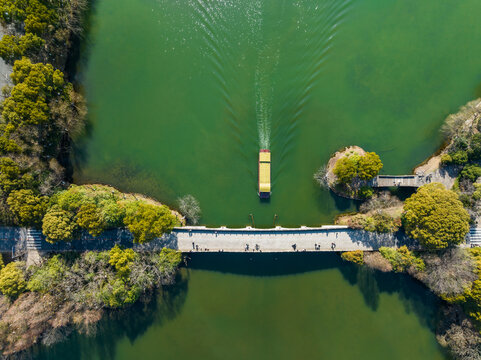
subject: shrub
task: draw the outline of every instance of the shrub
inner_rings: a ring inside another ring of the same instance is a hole
[[[115,268],[118,275],[122,278],[127,278],[130,273],[130,266],[136,257],[136,253],[131,249],[122,249],[116,244],[109,252],[109,264]]]
[[[5,295],[11,298],[15,298],[26,290],[26,283],[25,279],[24,274],[21,268],[21,264],[17,262],[11,262],[4,267],[0,272],[0,291]]]
[[[179,251],[167,248],[163,248],[159,254],[158,265],[160,270],[164,272],[170,273],[174,271],[178,267],[182,260],[182,253]]]
[[[34,291],[44,293],[55,290],[63,279],[64,275],[67,270],[67,267],[64,260],[58,255],[54,255],[56,256],[51,257],[47,262],[40,266],[35,269],[29,281],[28,282],[27,287],[30,291]]]
[[[394,271],[398,272],[402,272],[407,270],[408,268],[413,267],[419,271],[424,271],[425,265],[422,259],[418,258],[405,246],[401,246],[401,247],[397,249],[385,247],[380,247],[379,251],[383,257],[387,259],[391,264]]]
[[[105,306],[112,308],[119,308],[125,306],[125,305],[134,303],[140,295],[141,291],[136,287],[129,288],[129,287],[123,279],[118,278],[114,278],[104,284],[99,294]]]
[[[373,196],[374,192],[372,188],[367,186],[362,186],[358,192],[358,194],[359,198],[363,199],[367,199]]]
[[[43,233],[46,237],[46,241],[51,243],[55,243],[61,241],[72,239],[77,228],[77,225],[72,214],[70,212],[63,210],[58,206],[54,204],[47,212],[43,218],[42,223],[42,229]]]
[[[469,215],[458,198],[457,194],[450,190],[446,190],[442,184],[436,183],[432,183],[420,187],[417,192],[405,201],[402,218],[405,229],[407,234],[420,242],[424,246],[430,248],[444,248],[450,245],[460,244],[464,240],[469,228]]]
[[[157,237],[161,237],[165,233],[171,231],[177,222],[177,218],[173,215],[168,207],[164,206],[158,206],[140,203],[134,212],[127,215],[124,220],[125,224],[134,236],[134,242],[142,243],[147,242]]]
[[[441,157],[441,162],[443,165],[447,165],[452,163],[453,161],[453,160],[450,154],[443,154]]]
[[[468,160],[468,156],[466,151],[462,150],[459,150],[455,152],[450,154],[452,161],[452,163],[458,165],[462,165],[466,164]]]
[[[363,251],[359,250],[344,252],[341,254],[341,258],[346,261],[352,262],[359,265],[363,265],[364,263],[364,255]]]
[[[472,182],[476,182],[477,178],[481,176],[481,167],[477,165],[466,165],[463,169],[460,174],[460,177],[463,178],[470,180]]]

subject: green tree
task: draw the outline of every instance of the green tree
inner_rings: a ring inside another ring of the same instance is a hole
[[[32,33],[27,33],[23,36],[9,35],[4,35],[0,42],[0,55],[5,61],[10,63],[15,60],[20,59],[23,55],[28,56],[39,51],[45,44],[45,42],[43,39]]]
[[[359,158],[358,167],[358,175],[361,179],[365,180],[369,180],[375,177],[379,172],[383,166],[383,165],[378,155],[374,152],[368,152]]]
[[[0,160],[0,187],[4,195],[8,196],[8,195],[12,190],[16,190],[24,188],[29,188],[33,186],[33,177],[27,173],[23,173],[17,163],[11,159],[7,157],[2,157]]]
[[[43,233],[46,237],[46,241],[51,243],[55,243],[59,241],[63,241],[68,240],[73,238],[77,225],[71,212],[63,210],[58,206],[54,205],[48,210],[43,218],[42,225],[42,229]]]
[[[134,236],[134,242],[142,243],[147,242],[166,233],[171,231],[177,222],[177,218],[172,213],[168,207],[141,203],[137,207],[136,211],[127,215],[124,220],[125,224]]]
[[[468,160],[468,156],[467,152],[463,150],[460,150],[449,154],[451,157],[451,162],[454,164],[461,165],[466,164]]]
[[[355,154],[351,154],[351,155],[343,157],[336,161],[336,163],[334,167],[333,172],[336,176],[340,182],[346,184],[351,182],[358,174],[357,172],[358,168],[359,155]]]
[[[0,291],[5,295],[11,298],[15,298],[26,290],[26,283],[25,279],[24,274],[21,268],[21,264],[17,262],[11,262],[4,267],[0,272]]]
[[[16,190],[11,192],[7,199],[7,202],[19,225],[28,226],[34,226],[40,224],[47,209],[48,198],[41,195],[35,194],[33,190],[27,189],[23,189],[21,190]]]
[[[116,244],[109,252],[109,264],[116,269],[118,275],[122,278],[127,278],[130,273],[130,264],[134,261],[136,257],[136,253],[131,249],[122,249]]]
[[[40,63],[33,64],[27,57],[20,60],[15,61],[11,76],[14,86],[7,98],[3,101],[2,115],[3,119],[15,127],[21,126],[25,124],[34,125],[45,123],[49,120],[49,111],[48,102],[53,98],[63,93],[65,87],[64,74],[59,70],[55,70],[52,65]]]
[[[450,245],[458,244],[462,242],[469,229],[469,216],[467,212],[464,208],[456,193],[446,189],[441,183],[432,183],[420,187],[417,192],[405,201],[402,218],[405,229],[407,234],[420,242],[424,246],[428,248],[444,248]]]
[[[470,180],[471,182],[475,182],[481,175],[481,167],[477,165],[472,164],[470,165],[466,165],[461,172],[460,175],[461,178],[465,178]]]
[[[96,236],[100,235],[105,229],[106,225],[101,213],[95,204],[90,203],[81,206],[76,216],[77,224],[81,227],[87,230],[91,235]]]

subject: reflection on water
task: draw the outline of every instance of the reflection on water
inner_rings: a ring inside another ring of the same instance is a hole
[[[356,331],[360,318],[369,329],[368,333],[359,332],[354,342],[359,350],[358,359],[384,359],[387,353],[395,352],[393,359],[404,359],[407,353],[403,347],[410,342],[412,358],[437,359],[444,358],[435,342],[433,334],[438,308],[438,300],[422,286],[406,276],[374,271],[343,262],[337,254],[192,254],[187,268],[182,269],[175,286],[167,288],[149,301],[125,310],[111,313],[100,322],[96,335],[92,337],[74,334],[65,342],[49,348],[36,348],[35,357],[41,359],[127,359],[139,356],[154,359],[164,353],[166,358],[187,359],[196,356],[199,344],[207,345],[203,358],[222,358],[243,344],[253,344],[241,353],[229,355],[234,359],[263,359],[272,357],[272,351],[256,345],[258,340],[264,339],[267,348],[284,346],[284,336],[294,338],[300,335],[304,338],[304,343],[290,343],[291,353],[279,354],[276,358],[289,359],[292,353],[307,355],[325,349],[326,342],[314,335],[329,332],[333,338],[326,339],[333,348],[328,358],[351,359],[342,351],[343,335]],[[371,332],[382,337],[374,346]],[[219,336],[229,344],[219,344]],[[305,345],[314,347],[309,351],[305,349]],[[277,334],[273,339],[268,333]],[[286,313],[287,308],[296,311]],[[389,324],[388,328],[376,328]],[[313,314],[307,309],[316,309]],[[217,344],[211,348],[207,344]]]

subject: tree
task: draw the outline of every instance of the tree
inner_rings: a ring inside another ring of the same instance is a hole
[[[471,182],[475,182],[481,175],[481,167],[477,165],[472,164],[470,165],[466,165],[461,172],[460,175],[461,178],[465,178],[470,180]]]
[[[378,155],[374,152],[368,152],[359,158],[358,167],[358,175],[361,179],[365,180],[369,180],[375,177],[379,172],[383,166],[383,165]]]
[[[476,262],[466,249],[455,248],[445,250],[441,253],[437,252],[432,254],[427,254],[424,258],[426,265],[426,275],[423,281],[434,293],[445,298],[459,295],[466,291],[478,277]]]
[[[109,252],[109,264],[115,268],[118,275],[122,278],[127,278],[130,273],[130,266],[136,257],[136,253],[131,249],[122,249],[116,244]]]
[[[21,190],[16,190],[11,192],[7,199],[7,202],[19,225],[28,226],[34,226],[40,224],[47,209],[47,197],[41,195],[35,194],[33,190],[27,189],[23,189]]]
[[[74,233],[77,228],[77,225],[71,212],[69,212],[62,209],[58,206],[54,204],[47,212],[43,218],[42,229],[43,233],[46,237],[46,241],[51,243],[55,243],[59,241],[63,241],[68,240],[73,238]]]
[[[17,163],[11,159],[7,157],[2,157],[0,160],[0,187],[4,195],[8,195],[12,190],[17,190],[23,188],[30,188],[33,184],[33,177],[29,174],[23,174],[23,173]]]
[[[0,291],[5,295],[11,298],[15,298],[19,295],[26,290],[26,283],[23,272],[21,266],[18,262],[11,262],[4,267],[0,272]]]
[[[41,47],[45,45],[45,41],[43,39],[32,33],[27,33],[23,36],[9,35],[4,35],[0,42],[0,55],[5,61],[10,63],[15,60],[20,59],[23,55],[28,56],[34,53],[39,51]]]
[[[334,167],[333,172],[336,176],[340,182],[345,184],[351,182],[357,175],[358,163],[359,159],[359,155],[355,154],[350,154],[352,155],[341,157],[336,163]]]
[[[27,57],[20,60],[15,61],[11,75],[14,85],[9,96],[3,101],[2,116],[7,123],[11,123],[15,128],[25,124],[34,125],[45,123],[49,120],[49,111],[48,102],[54,97],[63,93],[65,87],[64,74],[59,70],[55,70],[52,65],[40,63],[33,64]]]
[[[417,192],[405,201],[402,217],[404,226],[407,234],[420,242],[424,246],[428,248],[444,248],[450,245],[455,245],[460,243],[464,240],[469,228],[469,214],[464,208],[456,193],[446,189],[441,183],[432,183],[420,187]]]
[[[103,220],[102,215],[96,205],[92,203],[89,203],[81,206],[76,216],[77,224],[81,227],[87,230],[91,235],[96,236],[100,235],[104,231],[106,227],[105,221]]]
[[[142,243],[147,242],[166,233],[171,231],[177,222],[177,218],[173,215],[168,207],[164,206],[157,206],[149,204],[140,203],[135,212],[128,214],[127,215],[124,220],[125,224],[134,236],[134,242]]]
[[[196,225],[200,219],[201,211],[200,206],[198,200],[194,196],[190,195],[186,195],[179,199],[179,209],[181,213],[185,216],[189,223]]]

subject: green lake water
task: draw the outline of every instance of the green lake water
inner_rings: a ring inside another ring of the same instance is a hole
[[[337,150],[345,145],[356,144],[380,154],[385,166],[382,172],[390,174],[406,173],[437,149],[441,142],[439,128],[445,116],[480,94],[481,72],[481,24],[477,15],[481,12],[481,2],[477,0],[418,1],[354,0],[242,0],[210,1],[202,0],[94,0],[90,29],[82,54],[79,76],[88,97],[91,123],[90,135],[77,143],[75,180],[79,182],[99,182],[111,184],[123,190],[145,193],[173,206],[181,195],[192,194],[201,202],[203,224],[241,226],[250,224],[249,214],[254,214],[255,226],[272,226],[275,213],[280,225],[293,226],[332,223],[334,215],[355,206],[317,187],[312,178],[313,173]],[[273,190],[270,202],[260,203],[257,193],[257,161],[259,147],[271,148]]]
[[[86,90],[90,113],[89,135],[77,141],[75,181],[109,183],[123,190],[148,194],[172,206],[180,195],[192,194],[200,200],[204,224],[242,226],[250,224],[249,213],[254,215],[256,226],[272,226],[275,213],[279,224],[291,226],[332,223],[334,215],[356,206],[316,187],[311,175],[344,145],[356,144],[381,154],[387,174],[407,173],[439,147],[442,141],[438,130],[445,116],[481,93],[481,29],[479,0],[347,0],[245,0],[241,1],[171,0],[96,0],[77,75]],[[337,255],[308,254],[237,256],[204,254],[194,258],[175,287],[163,293],[156,301],[102,321],[102,327],[94,338],[74,335],[66,342],[50,348],[37,348],[38,359],[319,359],[327,360],[372,359],[445,359],[432,333],[439,304],[424,288],[403,275],[373,273],[342,263]],[[257,195],[257,158],[260,147],[271,148],[273,190],[270,202],[260,202]]]
[[[188,269],[183,269],[175,287],[166,291],[149,305],[136,307],[102,322],[98,335],[91,337],[74,335],[66,342],[53,347],[37,349],[35,358],[42,360],[78,359],[109,360],[146,359],[178,359],[286,360],[299,359],[345,360],[402,360],[411,359],[436,360],[447,359],[437,344],[432,330],[437,316],[437,300],[424,288],[403,275],[375,273],[343,263],[336,254],[233,255],[197,254],[191,261]]]

